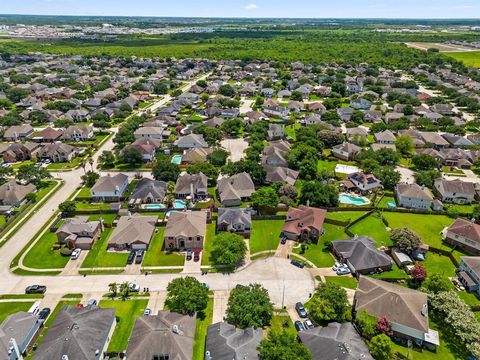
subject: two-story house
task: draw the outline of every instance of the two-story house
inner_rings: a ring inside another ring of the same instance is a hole
[[[398,184],[395,188],[395,192],[398,206],[407,208],[420,209],[428,209],[432,206],[433,199],[432,195],[423,187],[416,184],[409,184],[404,183]]]
[[[448,180],[439,178],[434,181],[434,191],[438,194],[442,201],[442,202],[460,204],[470,204],[474,200],[475,194],[475,185],[474,183],[458,180]]]
[[[480,256],[461,256],[461,262],[456,272],[457,272],[459,278],[462,283],[467,291],[471,292],[475,292],[480,295]]]
[[[455,221],[446,231],[444,240],[448,243],[459,248],[463,249],[468,252],[474,254],[480,254],[480,225],[474,223],[460,218],[455,220]]]

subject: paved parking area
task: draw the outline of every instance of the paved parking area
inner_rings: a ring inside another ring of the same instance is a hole
[[[230,158],[232,162],[236,162],[241,160],[245,157],[244,150],[248,147],[248,143],[242,138],[237,138],[239,139],[225,139],[221,141],[221,146],[230,153]]]

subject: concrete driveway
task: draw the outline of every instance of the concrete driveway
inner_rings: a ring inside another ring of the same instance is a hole
[[[414,173],[412,170],[399,166],[398,166],[394,169],[396,170],[400,173],[401,177],[401,179],[400,181],[404,183],[412,184],[415,182]]]
[[[78,273],[84,260],[88,254],[89,251],[82,250],[78,258],[75,260],[70,259],[61,274],[62,275],[78,275]]]
[[[218,322],[222,322],[224,317],[225,316],[228,303],[228,300],[230,292],[227,290],[222,290],[218,291],[214,291],[213,317],[212,324],[214,324]]]
[[[236,162],[241,160],[245,157],[244,150],[248,147],[248,143],[242,138],[237,138],[239,139],[225,139],[221,141],[221,146],[230,153],[230,158],[232,162]]]

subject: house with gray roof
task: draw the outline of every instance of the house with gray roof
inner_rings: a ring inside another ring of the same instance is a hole
[[[87,141],[93,137],[94,135],[93,128],[92,126],[82,125],[72,125],[65,129],[65,130],[62,135],[62,139],[66,141],[79,142]]]
[[[332,155],[336,157],[337,158],[347,161],[353,160],[355,158],[356,154],[360,152],[362,150],[359,146],[347,142],[343,142],[342,144],[335,145],[332,149]]]
[[[470,204],[474,199],[476,192],[474,183],[460,180],[448,180],[441,178],[437,178],[434,183],[434,190],[439,196],[442,202],[460,204]]]
[[[257,349],[263,337],[263,333],[262,329],[247,328],[245,329],[239,329],[225,322],[221,322],[210,325],[207,330],[207,335],[205,349],[205,360],[230,360],[234,359],[251,360],[259,360],[259,355]]]
[[[193,348],[196,326],[196,317],[168,311],[159,311],[157,315],[143,316],[137,318],[129,339],[128,345],[126,351],[126,359],[131,360],[188,360],[192,359]]]
[[[217,189],[219,196],[221,202],[223,206],[236,206],[241,205],[242,201],[248,200],[255,191],[255,187],[253,181],[248,173],[243,172],[243,173],[236,174],[230,177],[219,179],[217,185]]]
[[[37,158],[44,160],[49,160],[54,163],[70,162],[74,157],[80,153],[82,149],[68,144],[60,143],[51,143],[53,144],[48,144],[38,151]]]
[[[91,189],[91,194],[94,201],[118,201],[122,196],[128,187],[128,176],[121,173],[119,173],[113,176],[109,175],[100,177],[95,184]]]
[[[177,211],[173,211],[168,220],[164,233],[164,238],[165,248],[168,250],[199,250],[203,249],[206,232],[207,211],[185,211],[181,212]]]
[[[78,217],[70,218],[66,219],[56,232],[57,240],[60,244],[66,244],[71,249],[79,248],[83,250],[90,250],[93,244],[98,238],[103,230],[103,225],[101,221],[88,221],[88,216],[80,216]]]
[[[176,182],[175,191],[175,196],[178,198],[183,199],[190,196],[194,199],[198,198],[203,200],[208,194],[208,178],[203,173],[193,174],[189,174],[186,172],[182,172],[178,177]]]
[[[351,323],[347,322],[342,324],[333,322],[324,327],[318,327],[297,333],[301,342],[310,350],[313,359],[332,360],[356,360],[360,359],[367,360],[373,360],[368,348]]]
[[[66,306],[61,309],[47,332],[42,343],[38,347],[32,359],[37,360],[67,359],[76,360],[100,360],[104,358],[104,353],[107,349],[116,325],[115,313],[115,309],[101,308],[94,306],[89,306],[81,308],[77,308],[72,306]]]
[[[129,204],[143,204],[162,203],[164,198],[167,191],[167,183],[163,181],[148,179],[150,178],[143,178],[139,180],[135,188],[129,198]]]
[[[382,144],[394,144],[396,139],[395,135],[389,130],[387,128],[387,130],[380,132],[374,134],[375,140],[377,143]]]
[[[25,125],[16,125],[12,126],[5,130],[3,137],[5,140],[12,141],[24,140],[28,137],[33,134],[34,130],[32,126],[27,124]]]
[[[284,126],[280,124],[269,124],[269,128],[267,132],[267,136],[268,140],[275,140],[283,138],[285,135]]]
[[[239,234],[246,235],[250,234],[252,221],[251,217],[251,213],[245,208],[218,208],[218,217],[216,222],[218,231],[223,231],[234,232]]]
[[[433,197],[427,189],[415,183],[411,184],[402,183],[395,186],[395,192],[398,206],[407,208],[422,209],[429,209],[431,206],[433,201]]]
[[[19,359],[14,351],[11,351],[11,345],[10,343],[11,339],[15,339],[18,349],[21,354],[26,354],[33,344],[39,332],[43,326],[44,321],[39,319],[38,316],[28,312],[22,311],[18,312],[7,316],[0,326],[0,359],[5,360],[15,360]]]
[[[287,184],[294,185],[299,175],[298,171],[291,169],[287,167],[265,167],[266,173],[266,182],[273,183],[278,182],[282,182]]]
[[[475,292],[480,296],[480,256],[462,256],[460,265],[456,271],[458,275],[459,279],[462,283],[467,291],[471,292]]]
[[[0,201],[2,205],[5,205],[17,207],[21,205],[25,200],[27,195],[32,192],[36,191],[36,186],[30,183],[25,185],[20,184],[14,179],[10,179],[5,183],[0,186]]]
[[[277,141],[273,141],[269,142],[267,146],[263,149],[262,164],[264,166],[268,166],[272,167],[281,166],[287,167],[288,163],[286,159],[286,155],[290,148],[289,143],[283,140],[279,140]]]
[[[197,134],[191,133],[193,134],[186,135],[181,137],[174,142],[174,145],[178,148],[203,148],[208,147],[208,145],[201,134]]]
[[[464,137],[457,135],[446,133],[442,135],[443,138],[449,142],[452,147],[470,147],[475,145],[473,142],[468,139],[468,137]]]
[[[381,272],[390,270],[393,262],[391,258],[383,252],[376,249],[374,240],[366,236],[359,236],[344,240],[338,240],[332,242],[333,253],[339,260],[346,263],[353,274],[367,274]]]
[[[132,215],[121,216],[117,223],[117,224],[108,240],[108,248],[119,250],[124,250],[128,249],[137,250],[146,250],[149,246],[156,229],[155,227],[159,216],[144,216],[137,214]]]

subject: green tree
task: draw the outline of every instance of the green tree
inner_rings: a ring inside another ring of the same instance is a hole
[[[189,276],[182,278],[176,278],[169,283],[167,287],[167,296],[165,301],[165,305],[169,310],[183,314],[194,315],[195,313],[202,312],[207,307],[208,301],[208,288],[203,284],[199,282],[196,278]]]
[[[111,283],[108,285],[109,289],[110,296],[113,298],[116,297],[118,290],[118,283],[114,282],[115,283]]]
[[[37,185],[37,186],[41,184],[42,180],[51,178],[51,174],[47,170],[43,168],[38,168],[32,164],[24,164],[19,167],[16,174],[16,178],[23,181]]]
[[[59,209],[63,218],[72,217],[75,215],[76,209],[76,203],[73,201],[69,201],[67,200],[59,204]]]
[[[207,178],[211,180],[209,181],[215,182],[217,178],[219,173],[219,169],[212,164],[207,162],[203,162],[205,163],[198,163],[191,165],[187,168],[187,173],[192,174],[197,174],[201,172],[202,173],[207,176]]]
[[[270,331],[267,336],[267,337],[262,340],[258,348],[260,358],[263,360],[289,360],[293,359],[298,360],[312,360],[312,355],[307,347],[297,340],[295,336],[284,330],[281,332]]]
[[[230,85],[229,84],[225,84],[219,87],[219,93],[224,96],[229,97],[231,98],[235,96],[236,93],[234,88]]]
[[[331,185],[325,184],[318,181],[308,181],[303,183],[299,199],[300,203],[306,205],[308,202],[310,206],[317,207],[334,207],[338,206],[338,192],[336,187]]]
[[[365,310],[360,310],[356,315],[356,316],[355,320],[359,327],[361,331],[362,336],[366,337],[367,338],[371,338],[376,335],[377,335],[377,319],[375,316],[371,315]]]
[[[268,295],[268,291],[259,284],[251,284],[247,286],[238,286],[232,290],[228,301],[226,318],[227,322],[243,329],[248,327],[261,328],[269,325],[273,314],[273,306]]]
[[[439,163],[431,156],[427,154],[417,154],[412,157],[412,162],[415,167],[415,169],[419,171],[435,169],[439,167]]]
[[[277,192],[271,187],[263,187],[258,190],[251,195],[252,205],[256,208],[274,208],[278,206],[279,201],[279,197]]]
[[[115,157],[112,151],[108,151],[104,150],[100,155],[98,159],[99,163],[101,164],[102,168],[110,168],[114,167],[115,163]]]
[[[405,227],[401,228],[393,229],[390,234],[390,238],[397,247],[401,250],[407,253],[410,253],[419,248],[421,244],[421,240],[419,236],[414,232],[408,228]]]
[[[381,181],[385,189],[389,190],[393,190],[397,183],[400,181],[401,177],[400,173],[392,168],[388,167],[379,167],[373,171],[374,176]]]
[[[159,158],[155,163],[152,169],[152,174],[155,180],[170,181],[176,181],[180,173],[180,169],[177,165],[173,164],[165,158]]]
[[[130,294],[130,285],[128,282],[124,282],[120,284],[118,290],[122,299],[124,300],[128,298]]]
[[[324,324],[332,321],[343,322],[350,320],[350,305],[349,305],[346,291],[338,285],[330,283],[321,283],[317,288],[313,297],[308,303],[307,307],[312,318],[316,322],[320,324]]]
[[[132,167],[135,167],[143,163],[143,157],[139,150],[137,148],[131,147],[127,147],[121,152],[118,160],[120,163],[127,164]]]
[[[429,170],[419,171],[414,174],[415,181],[418,185],[423,186],[425,186],[432,189],[433,188],[435,179],[439,178],[441,175],[439,171],[434,169]]]
[[[452,289],[452,284],[448,278],[441,274],[438,273],[434,273],[428,277],[423,283],[422,286],[422,290],[434,294],[445,291],[448,291]]]
[[[388,336],[384,334],[380,334],[372,338],[369,344],[369,349],[372,356],[377,360],[389,360],[394,358],[393,346],[393,342]]]
[[[245,256],[247,248],[243,237],[233,233],[225,232],[221,232],[215,236],[213,241],[212,248],[210,256],[210,260],[215,264],[220,265],[235,265],[239,263]]]
[[[400,135],[402,136],[398,136],[395,142],[396,149],[404,156],[409,156],[413,154],[414,146],[413,141],[411,137],[406,135]]]
[[[220,167],[225,165],[229,154],[228,152],[220,148],[216,149],[211,153],[207,155],[207,159],[212,165]]]
[[[239,119],[228,119],[223,122],[220,127],[224,132],[231,136],[236,136],[241,131],[243,124],[241,120]]]
[[[81,177],[81,178],[86,187],[91,187],[89,188],[93,187],[97,180],[98,180],[100,176],[98,173],[91,171],[89,171]]]

